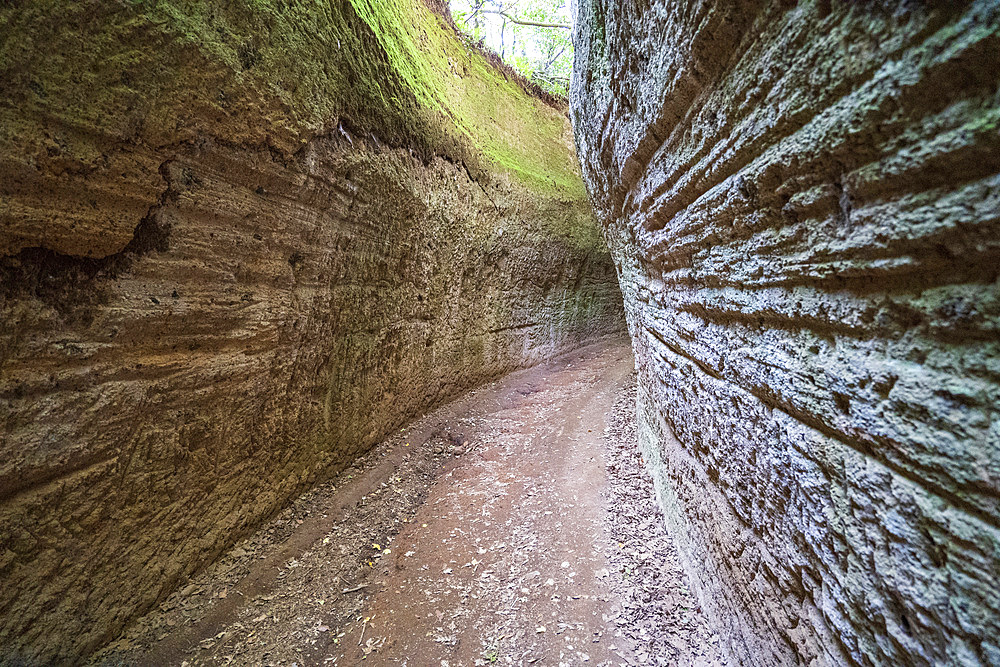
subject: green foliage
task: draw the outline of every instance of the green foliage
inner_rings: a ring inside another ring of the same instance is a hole
[[[572,66],[573,52],[570,30],[564,27],[542,27],[528,23],[569,25],[569,0],[452,0],[451,9],[454,20],[460,31],[476,42],[494,51],[507,63],[548,92],[563,97],[567,97]]]

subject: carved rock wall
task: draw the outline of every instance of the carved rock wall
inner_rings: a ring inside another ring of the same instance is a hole
[[[5,96],[0,104],[0,221],[0,499],[0,662],[78,662],[303,489],[334,471],[407,420],[465,389],[622,326],[620,298],[611,261],[592,217],[576,167],[566,112],[531,97],[458,41],[445,22],[420,3],[233,4],[226,10],[176,4],[113,6],[109,3],[16,3],[2,10]],[[489,122],[499,137],[508,132],[506,162],[466,137],[465,130]],[[393,48],[428,68],[423,74],[400,70]],[[480,109],[448,107],[460,94],[475,97]],[[380,109],[378,95],[395,96]],[[444,62],[446,79],[432,68]]]
[[[738,665],[1000,665],[1000,216],[1000,3],[987,1],[965,3],[697,2],[580,0],[576,27],[577,51],[571,112],[584,174],[617,265],[640,374],[640,438],[670,524],[705,608],[724,632]]]

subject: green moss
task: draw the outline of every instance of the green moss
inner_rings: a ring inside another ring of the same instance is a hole
[[[394,145],[408,145],[425,157],[437,153],[488,170],[506,171],[533,190],[567,199],[584,198],[585,193],[572,152],[564,114],[529,95],[459,39],[450,27],[419,0],[352,0],[348,3],[272,0],[224,4],[173,0],[132,0],[124,10],[116,3],[46,1],[23,8],[0,8],[0,59],[4,93],[14,109],[59,114],[76,126],[96,126],[125,140],[139,138],[151,144],[167,144],[205,134],[236,142],[268,143],[288,153],[317,133],[334,131],[339,123]]]
[[[590,248],[600,243],[572,146],[566,114],[529,95],[477,52],[469,49],[448,24],[418,0],[350,0],[342,3],[313,0],[256,0],[228,4],[173,0],[132,0],[126,3],[38,1],[19,7],[0,5],[0,156],[28,171],[55,153],[67,169],[83,172],[100,167],[109,144],[141,144],[155,148],[210,137],[235,145],[267,145],[289,155],[318,134],[348,132],[412,150],[425,161],[435,154],[464,164],[483,185],[511,183],[532,193],[545,226],[574,246]],[[148,181],[158,180],[154,165],[148,165]]]
[[[528,95],[514,82],[459,40],[448,25],[418,0],[352,0],[352,5],[379,41],[392,67],[406,83],[422,106],[441,115],[442,124],[459,133],[462,140],[476,149],[493,167],[508,171],[533,188],[575,199],[586,196],[570,147],[565,115]]]

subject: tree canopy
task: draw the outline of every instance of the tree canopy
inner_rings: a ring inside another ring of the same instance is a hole
[[[451,0],[450,7],[454,20],[460,31],[476,42],[496,52],[504,62],[510,65],[548,92],[563,97],[567,96],[572,66],[573,52],[570,30],[571,29],[569,0]]]

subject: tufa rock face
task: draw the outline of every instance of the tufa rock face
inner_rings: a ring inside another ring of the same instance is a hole
[[[576,167],[566,113],[530,97],[459,42],[447,24],[418,2],[358,2],[291,6],[279,2],[211,9],[164,1],[153,7],[31,1],[0,8],[3,39],[0,156],[0,598],[0,661],[78,662],[304,488],[339,468],[403,422],[462,390],[621,326],[621,304],[611,260],[595,226]]]
[[[583,170],[617,265],[640,373],[640,439],[670,525],[705,608],[722,629],[740,665],[1000,664],[1000,283],[1000,77],[1000,3],[988,1],[941,9],[934,3],[651,2],[580,0],[572,114]]]

